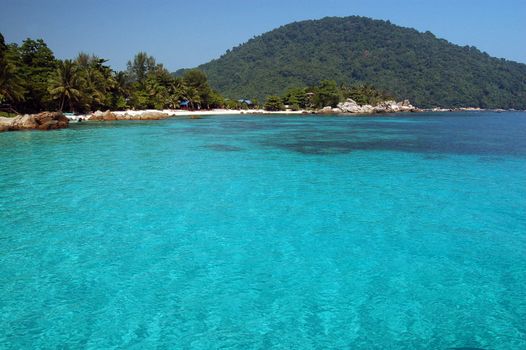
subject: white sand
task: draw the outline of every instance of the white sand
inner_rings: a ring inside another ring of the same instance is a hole
[[[228,115],[251,114],[301,114],[305,112],[301,110],[299,111],[280,111],[272,112],[259,109],[235,110],[224,109],[202,110],[191,111],[185,110],[176,110],[167,109],[163,110],[140,110],[136,111],[132,110],[124,111],[118,111],[112,112],[117,115],[121,115],[126,113],[130,115],[136,115],[141,114],[145,112],[160,112],[175,116],[210,115]]]
[[[171,116],[194,116],[217,115],[230,115],[253,114],[292,114],[296,115],[303,114],[308,112],[302,110],[296,111],[286,110],[288,111],[277,111],[273,112],[260,109],[236,110],[223,109],[203,110],[192,111],[184,110],[176,110],[170,109],[160,110],[148,109],[146,110],[136,110],[116,111],[112,111],[113,114],[118,115],[122,115],[126,114],[134,116],[149,112],[167,113]],[[91,115],[92,114],[78,115],[66,115],[71,121],[78,121],[79,119],[88,120]]]

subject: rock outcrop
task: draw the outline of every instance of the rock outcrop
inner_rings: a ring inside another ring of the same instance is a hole
[[[169,118],[171,114],[156,111],[128,112],[118,112],[114,113],[108,110],[104,112],[100,111],[96,111],[90,116],[86,119],[93,121],[103,121],[126,120],[157,120]]]
[[[133,118],[131,119],[150,120],[156,120],[165,119],[171,116],[170,115],[166,113],[153,111],[150,112],[144,112],[140,114],[137,117],[139,118]]]
[[[69,124],[69,119],[60,112],[40,112],[42,113],[27,115],[19,115],[13,118],[0,118],[0,131],[34,130],[47,130],[67,128]]]
[[[393,101],[391,100],[382,102],[375,106],[367,105],[360,105],[351,99],[347,99],[347,101],[342,103],[338,104],[336,109],[333,109],[333,112],[362,114],[383,113],[413,112],[419,111],[418,109],[411,105],[411,103],[407,100],[399,102]]]
[[[116,115],[108,110],[104,112],[100,111],[98,111],[94,112],[89,118],[89,120],[100,121],[112,121],[117,120],[117,119]]]
[[[332,107],[328,106],[327,106],[317,111],[317,113],[324,114],[330,114],[334,113],[334,111]]]
[[[13,119],[13,118],[0,117],[0,132],[7,131],[9,131],[9,128]]]

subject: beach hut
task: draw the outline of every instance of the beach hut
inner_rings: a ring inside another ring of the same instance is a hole
[[[249,99],[239,99],[238,102],[239,102],[246,105],[250,107],[251,106],[253,106],[253,102]]]
[[[183,100],[179,102],[180,108],[183,109],[188,109],[189,105],[190,102],[187,100]]]

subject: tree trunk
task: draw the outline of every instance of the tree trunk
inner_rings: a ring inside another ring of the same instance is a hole
[[[64,111],[63,110],[64,105],[65,101],[65,93],[62,97],[61,103],[60,106],[60,112]]]

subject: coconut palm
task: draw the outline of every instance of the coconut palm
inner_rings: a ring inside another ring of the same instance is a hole
[[[78,102],[82,99],[82,94],[80,90],[81,82],[78,66],[72,60],[66,60],[58,62],[58,67],[49,81],[49,92],[54,100],[60,100],[60,105],[59,110],[62,112],[67,99],[71,111],[73,108],[73,104]]]
[[[172,88],[172,100],[178,99],[178,103],[185,100],[189,102],[190,108],[192,110],[196,109],[196,107],[200,107],[201,102],[201,98],[199,92],[196,88],[189,86],[186,83],[183,79],[177,79]]]
[[[170,108],[175,108],[179,107],[179,103],[183,100],[186,99],[185,92],[187,88],[182,79],[177,77],[174,77],[168,86],[168,103]]]
[[[16,68],[12,64],[8,63],[4,64],[0,64],[0,102],[6,101],[13,102],[24,101],[24,89],[21,78],[17,75]]]
[[[19,75],[13,58],[8,47],[5,43],[2,34],[0,34],[0,102],[8,101],[13,102],[22,101],[24,98],[24,91],[23,82]]]
[[[105,100],[106,88],[107,82],[101,72],[95,67],[91,66],[83,69],[80,72],[84,83],[83,86],[83,90],[85,90],[86,94],[84,94],[86,104],[88,108],[93,109],[98,109],[105,105]]]
[[[154,108],[159,109],[163,109],[168,103],[168,98],[169,100],[167,88],[159,81],[153,76],[149,76],[145,82],[145,90],[149,98],[149,102]]]
[[[115,88],[117,83],[113,72],[110,67],[104,64],[108,61],[95,55],[90,55],[82,52],[78,54],[75,63],[79,68],[79,72],[83,81],[83,89],[82,93],[83,97],[83,103],[87,109],[94,109],[107,108],[111,106],[114,97],[112,92]]]

